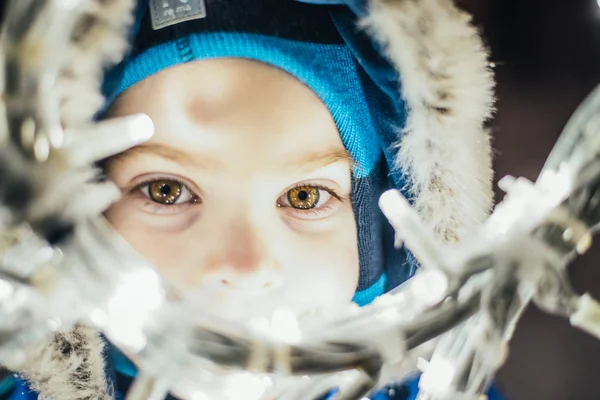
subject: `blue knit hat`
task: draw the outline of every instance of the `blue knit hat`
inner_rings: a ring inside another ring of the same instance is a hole
[[[205,0],[202,18],[190,19],[155,30],[152,26],[161,25],[161,18],[156,9],[147,10],[148,1],[139,2],[139,19],[131,53],[118,68],[113,69],[106,77],[104,88],[108,106],[121,93],[138,82],[162,70],[176,65],[204,59],[234,57],[256,60],[276,67],[288,72],[313,90],[328,108],[337,126],[344,145],[357,163],[353,173],[353,206],[357,225],[360,268],[359,282],[354,300],[358,305],[364,305],[411,276],[416,268],[408,252],[394,249],[393,232],[377,205],[379,196],[390,187],[402,188],[401,172],[389,168],[391,148],[398,128],[390,121],[399,121],[396,110],[388,108],[386,115],[385,93],[369,78],[356,54],[339,32],[345,28],[333,20],[348,11],[345,7],[308,4],[293,0]],[[150,1],[151,8],[160,2]]]

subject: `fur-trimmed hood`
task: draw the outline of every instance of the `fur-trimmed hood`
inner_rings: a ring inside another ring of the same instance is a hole
[[[441,241],[457,241],[468,230],[485,219],[492,206],[492,176],[490,138],[483,124],[490,117],[493,105],[493,80],[486,49],[469,15],[457,8],[451,0],[370,0],[366,5],[357,0],[347,0],[348,5],[358,14],[357,24],[368,33],[401,77],[399,97],[403,99],[407,110],[406,122],[399,121],[398,139],[395,163],[403,172],[412,202],[424,220],[436,233]],[[97,331],[79,326],[31,349],[27,360],[21,365],[8,366],[26,378],[43,399],[53,400],[112,399],[113,395],[105,374],[103,344]],[[62,109],[65,124],[92,117],[78,112],[83,107],[98,109],[98,90],[91,87],[88,101],[75,101],[75,88]],[[106,10],[123,13],[126,0],[94,0],[91,14],[103,30],[118,29]],[[81,76],[87,71],[75,71],[70,78]],[[331,4],[331,1],[312,0],[307,2]],[[64,85],[65,97],[72,86]],[[90,66],[94,63],[81,63]]]

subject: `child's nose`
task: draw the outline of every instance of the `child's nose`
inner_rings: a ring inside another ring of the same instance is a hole
[[[281,274],[279,272],[267,266],[257,268],[253,273],[241,273],[233,268],[224,268],[218,282],[219,285],[244,292],[255,292],[260,293],[277,287],[281,285],[283,281]]]
[[[205,265],[206,277],[210,284],[245,291],[264,291],[280,286],[283,282],[281,267],[271,251],[263,231],[253,229],[249,224],[239,224],[224,234],[220,245],[213,249]]]

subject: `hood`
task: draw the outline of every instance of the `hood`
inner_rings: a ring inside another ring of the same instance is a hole
[[[492,176],[490,138],[483,124],[492,114],[494,82],[488,61],[488,53],[469,15],[455,6],[451,0],[370,0],[367,4],[362,0],[311,0],[310,3],[348,5],[331,14],[336,26],[365,72],[385,94],[378,100],[382,110],[401,107],[406,119],[397,121],[385,155],[389,164],[396,167],[391,176],[405,185],[405,192],[427,225],[444,241],[457,241],[470,229],[484,220],[492,207]],[[97,331],[78,325],[72,331],[60,333],[30,349],[28,358],[22,364],[6,366],[23,376],[43,399],[68,400],[113,399],[111,384],[106,377],[103,341]],[[65,102],[62,111],[65,125],[91,119],[89,109],[99,110],[97,83],[86,86],[91,94],[85,99],[76,99],[83,86],[66,81],[65,92],[72,90],[71,102]],[[89,15],[96,24],[105,30],[120,29],[115,21],[134,5],[131,0],[93,0]],[[71,80],[84,75],[84,67],[94,63],[82,63],[78,72],[69,75]],[[98,71],[90,71],[99,76]]]

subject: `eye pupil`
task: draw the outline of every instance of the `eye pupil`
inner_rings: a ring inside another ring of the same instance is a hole
[[[308,197],[308,193],[304,190],[303,190],[298,193],[298,199],[302,201],[305,201]]]
[[[170,185],[166,184],[162,184],[160,188],[160,190],[161,194],[165,195],[165,196],[171,193],[171,189]]]

